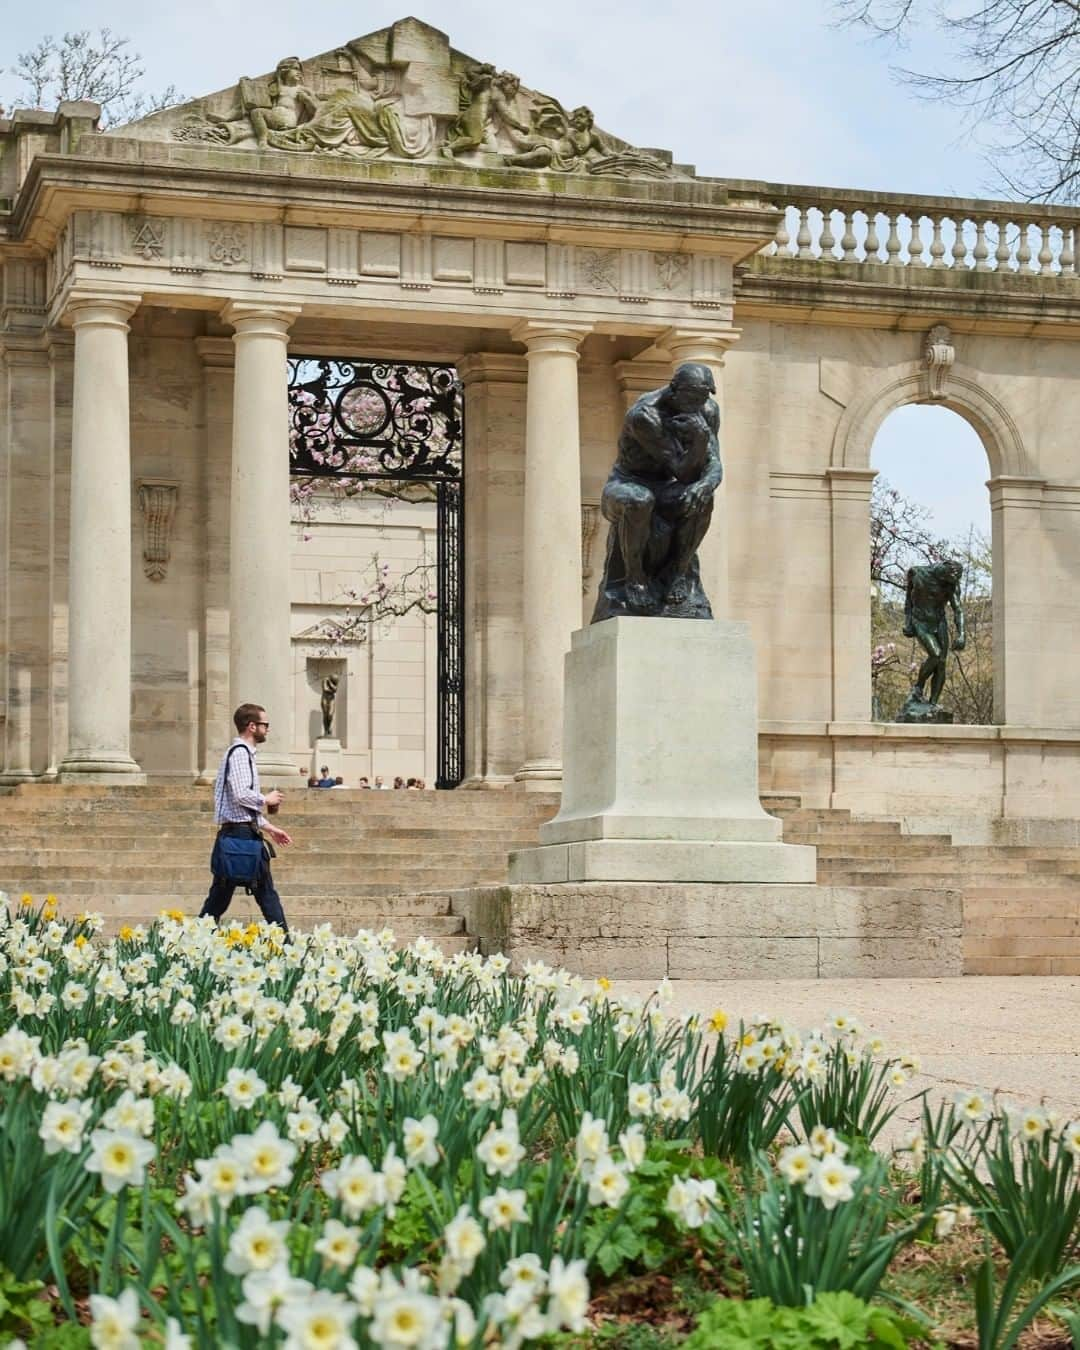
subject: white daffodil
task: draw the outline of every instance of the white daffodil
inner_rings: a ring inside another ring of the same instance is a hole
[[[650,1085],[642,1083],[631,1083],[629,1086],[627,1103],[630,1116],[636,1118],[646,1118],[652,1115],[654,1107],[654,1099],[653,1090]]]
[[[436,1141],[438,1136],[438,1123],[435,1117],[429,1114],[421,1120],[407,1117],[403,1124],[405,1161],[408,1167],[430,1167],[437,1164],[440,1157]]]
[[[128,1088],[104,1115],[101,1123],[105,1128],[150,1137],[154,1130],[154,1103],[149,1097],[138,1097]]]
[[[1076,1120],[1067,1124],[1061,1132],[1061,1144],[1065,1151],[1076,1157],[1080,1157],[1080,1120]]]
[[[267,1271],[288,1260],[287,1236],[289,1228],[289,1221],[271,1221],[265,1210],[259,1206],[252,1206],[244,1212],[237,1226],[230,1235],[228,1250],[224,1263],[226,1271],[235,1275],[244,1275],[252,1271]]]
[[[546,1318],[548,1332],[563,1329],[578,1333],[585,1330],[589,1296],[589,1285],[586,1275],[586,1261],[576,1260],[567,1264],[557,1255],[552,1261],[548,1275],[548,1302]]]
[[[828,1154],[815,1161],[811,1175],[805,1185],[805,1194],[819,1198],[828,1211],[853,1198],[853,1184],[860,1175],[859,1168],[845,1164],[836,1154]]]
[[[115,1194],[127,1185],[142,1185],[146,1165],[154,1158],[156,1150],[153,1143],[132,1133],[97,1129],[90,1136],[91,1153],[85,1164],[86,1170],[100,1174],[105,1191]]]
[[[442,1329],[441,1305],[438,1299],[417,1290],[399,1286],[390,1289],[383,1289],[375,1306],[374,1316],[366,1331],[374,1344],[387,1350],[425,1350],[438,1344],[436,1337]]]
[[[220,1090],[234,1110],[247,1110],[266,1094],[267,1090],[265,1082],[252,1068],[242,1069],[233,1067],[228,1070],[225,1083]]]
[[[486,1247],[486,1239],[482,1228],[472,1214],[468,1205],[463,1205],[458,1210],[454,1218],[445,1228],[443,1238],[449,1258],[459,1268],[463,1275],[471,1273],[477,1258]]]
[[[716,1201],[716,1182],[712,1179],[701,1180],[696,1178],[684,1177],[675,1180],[670,1187],[665,1200],[666,1209],[677,1217],[687,1228],[696,1229],[702,1227],[709,1217],[712,1207]]]
[[[241,1287],[245,1300],[236,1307],[236,1319],[245,1324],[254,1326],[263,1337],[268,1336],[276,1313],[286,1305],[300,1306],[314,1294],[313,1286],[305,1280],[293,1277],[285,1264],[282,1263],[266,1271],[253,1271],[244,1277]]]
[[[45,1146],[45,1153],[49,1156],[58,1152],[79,1153],[82,1149],[84,1128],[92,1110],[92,1103],[81,1101],[58,1102],[50,1100],[44,1111],[38,1133]]]
[[[265,1120],[252,1135],[236,1135],[232,1141],[232,1149],[245,1174],[244,1191],[250,1194],[260,1193],[274,1187],[286,1187],[292,1179],[291,1165],[297,1154],[297,1147],[288,1140],[281,1139],[275,1125]]]
[[[647,1142],[644,1132],[644,1128],[639,1124],[633,1124],[621,1133],[618,1140],[625,1162],[626,1170],[631,1173],[637,1170],[645,1160],[647,1148]]]
[[[1046,1113],[1042,1108],[1033,1107],[1021,1110],[1015,1109],[1009,1110],[1008,1117],[1011,1130],[1025,1142],[1039,1142],[1049,1127],[1049,1121]]]
[[[602,1154],[593,1162],[589,1175],[589,1184],[588,1199],[590,1204],[597,1205],[603,1204],[616,1209],[629,1188],[629,1180],[624,1170],[607,1154]]]
[[[287,1333],[284,1343],[285,1350],[356,1350],[357,1343],[350,1331],[358,1310],[341,1294],[318,1289],[303,1300],[286,1302],[277,1313],[277,1324]]]
[[[777,1168],[783,1178],[791,1185],[804,1185],[812,1174],[814,1158],[811,1146],[805,1144],[785,1147],[777,1160]]]
[[[140,1350],[141,1342],[138,1332],[140,1316],[138,1298],[134,1290],[126,1289],[115,1299],[94,1293],[89,1298],[91,1316],[90,1339],[96,1350]]]
[[[491,1124],[475,1151],[478,1160],[483,1164],[489,1176],[499,1175],[505,1178],[512,1176],[525,1156],[525,1149],[520,1143],[516,1111],[508,1107],[502,1114],[501,1128]]]
[[[315,1244],[314,1250],[320,1254],[328,1264],[344,1270],[350,1269],[356,1260],[359,1251],[360,1235],[359,1230],[347,1226],[335,1219],[328,1219],[324,1224],[321,1237]]]
[[[321,1188],[330,1198],[338,1200],[346,1217],[353,1220],[359,1219],[367,1211],[381,1207],[386,1202],[384,1179],[373,1167],[366,1156],[350,1156],[343,1157],[338,1168],[323,1172],[320,1179]]]
[[[498,1186],[492,1195],[483,1197],[479,1203],[479,1211],[492,1231],[507,1230],[517,1223],[527,1222],[526,1193],[523,1189],[509,1190]]]

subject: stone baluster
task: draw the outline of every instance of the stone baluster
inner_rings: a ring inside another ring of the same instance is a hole
[[[942,235],[943,216],[935,215],[931,217],[932,229],[932,240],[929,250],[931,258],[930,267],[935,268],[945,267],[944,258],[946,247]]]
[[[234,329],[234,361],[229,563],[230,633],[230,701],[234,707],[245,701],[264,705],[271,725],[268,739],[258,755],[262,784],[296,783],[292,741],[293,701],[291,639],[290,556],[286,545],[290,526],[287,346],[289,327],[299,312],[299,307],[230,301],[221,316]]]
[[[1059,262],[1061,275],[1075,275],[1076,270],[1075,239],[1075,227],[1070,225],[1062,225],[1061,230],[1061,249],[1059,257]]]
[[[1008,220],[1002,217],[997,223],[997,246],[995,252],[995,257],[998,271],[1010,270],[1011,262],[1011,249],[1008,239]]]
[[[811,260],[815,257],[812,248],[812,236],[809,223],[809,214],[807,208],[800,208],[799,215],[799,225],[796,238],[797,250],[796,257],[805,260]]]
[[[1016,252],[1017,271],[1024,272],[1030,270],[1030,265],[1032,254],[1029,233],[1030,225],[1024,222],[1019,223],[1019,237]]]
[[[128,349],[128,321],[142,299],[136,294],[74,293],[66,309],[74,331],[69,578],[69,709],[68,750],[60,766],[61,781],[102,782],[141,782],[144,776],[130,754],[131,653],[131,478]]]
[[[787,227],[786,210],[779,222],[775,237],[775,252],[781,256],[790,256],[790,234]]]
[[[890,266],[900,265],[901,243],[898,230],[898,224],[899,214],[890,212],[886,217],[888,228],[887,238],[885,247],[886,251],[886,264]]]
[[[976,239],[972,255],[974,259],[974,270],[978,272],[985,272],[991,270],[989,262],[989,249],[986,237],[986,221],[980,218],[976,222]]]
[[[854,229],[854,211],[846,211],[842,213],[843,229],[841,241],[842,260],[846,263],[853,263],[858,261],[857,246],[857,241]]]
[[[864,242],[865,262],[875,263],[880,261],[879,255],[880,243],[877,231],[877,213],[876,208],[869,208],[865,212],[867,224],[867,230]]]
[[[922,217],[917,211],[913,211],[909,218],[911,222],[911,234],[908,247],[909,255],[909,266],[920,268],[926,267],[925,254],[925,246],[921,234],[921,225]]]
[[[1050,222],[1042,222],[1039,227],[1041,232],[1041,245],[1038,255],[1039,271],[1041,275],[1053,275],[1055,270],[1053,265],[1054,255],[1051,240],[1051,227]]]
[[[550,791],[562,776],[563,664],[572,633],[582,626],[581,589],[581,482],[578,377],[579,348],[590,327],[584,324],[524,321],[513,330],[513,338],[526,347],[528,367],[526,401],[523,570],[524,692],[524,763],[514,777],[528,789]]]
[[[822,208],[822,227],[820,237],[820,256],[822,260],[834,260],[835,238],[832,229],[832,209],[826,206]]]
[[[952,217],[955,230],[955,234],[951,252],[953,261],[952,266],[958,269],[966,269],[968,252],[968,245],[964,235],[964,217]]]

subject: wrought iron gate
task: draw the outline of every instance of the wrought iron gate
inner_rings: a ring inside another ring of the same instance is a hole
[[[455,788],[463,777],[464,715],[463,453],[464,449],[464,417],[462,391],[453,365],[371,359],[336,359],[301,356],[289,357],[290,468],[293,475],[313,478],[366,479],[430,485],[435,497],[437,517],[437,788]]]

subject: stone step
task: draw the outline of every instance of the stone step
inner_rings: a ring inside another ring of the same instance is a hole
[[[1016,858],[1005,856],[995,859],[965,859],[953,853],[936,853],[927,857],[887,856],[877,855],[877,871],[894,871],[905,874],[947,875],[972,878],[993,874],[997,876],[1070,876],[1080,873],[1080,858],[1066,859]],[[822,859],[822,865],[830,868],[846,866],[844,858],[832,859],[827,857]],[[858,870],[862,859],[852,857],[849,870]]]
[[[998,915],[970,916],[965,902],[964,913],[964,929],[965,939],[989,940],[1006,939],[1014,943],[1034,941],[1049,954],[1057,954],[1060,940],[1074,938],[1080,941],[1080,914]]]
[[[450,906],[444,897],[420,893],[364,895],[350,890],[334,896],[312,891],[281,894],[289,912],[326,912],[348,917],[357,923],[386,925],[408,918],[421,922],[440,920],[450,914]],[[70,919],[83,910],[100,913],[106,916],[141,914],[144,922],[166,910],[177,909],[186,914],[197,914],[205,900],[206,889],[176,892],[168,897],[150,892],[88,892],[79,896],[77,904],[60,896],[58,911],[61,918]],[[240,903],[257,910],[253,899],[239,890],[235,895],[229,913]]]
[[[318,872],[340,867],[437,866],[447,862],[462,868],[476,864],[486,868],[494,864],[505,864],[509,846],[486,844],[482,847],[440,844],[437,850],[419,850],[411,846],[400,847],[392,838],[377,844],[360,841],[348,848],[319,848],[308,845],[296,845],[278,849],[280,864],[285,867],[302,864]],[[0,874],[15,874],[25,867],[47,868],[54,866],[83,870],[100,866],[152,866],[170,869],[179,866],[208,866],[213,836],[206,841],[179,848],[146,847],[102,850],[77,847],[26,848],[10,845],[0,848]]]
[[[818,871],[818,884],[882,887],[894,887],[907,884],[915,886],[933,885],[936,879],[948,887],[966,891],[968,886],[985,887],[1009,886],[1022,891],[1038,891],[1047,885],[1046,875],[1037,873],[1012,872],[976,874],[966,877],[953,873],[941,873],[915,872],[892,869],[878,871],[853,869],[825,864]],[[1050,880],[1055,890],[1071,882],[1080,883],[1080,874],[1073,876],[1055,876]]]
[[[444,955],[474,951],[477,945],[476,939],[463,930],[436,934],[412,930],[404,926],[390,923],[356,924],[338,915],[313,913],[294,922],[293,916],[287,915],[292,928],[299,931],[308,931],[323,924],[329,924],[334,931],[343,935],[353,935],[361,926],[377,933],[388,927],[394,932],[397,947],[406,945],[421,937],[428,937]],[[145,924],[148,920],[137,915],[113,917],[107,920],[102,930],[102,936],[108,938],[117,936],[121,928],[141,922]],[[237,922],[243,924],[262,919],[257,909],[234,913],[235,906],[230,909],[223,922]]]
[[[865,842],[843,841],[824,841],[815,843],[819,860],[876,858],[915,859],[948,858],[952,855],[943,850],[940,844],[912,843],[902,837]],[[790,839],[785,835],[785,843],[805,842],[810,843],[815,841]]]
[[[965,916],[987,914],[1007,916],[1014,915],[1018,916],[1065,913],[1080,913],[1080,883],[1073,887],[1050,887],[1018,893],[1016,887],[965,887]]]
[[[964,974],[974,976],[1080,976],[1080,957],[1066,956],[1062,957],[1042,956],[1007,956],[1001,957],[968,955],[965,951],[964,962]]]
[[[282,893],[299,889],[330,894],[355,893],[362,894],[400,893],[406,890],[430,891],[441,886],[460,888],[475,885],[499,884],[505,880],[505,863],[486,871],[482,868],[449,868],[434,863],[424,868],[372,868],[355,870],[330,869],[324,879],[304,867],[293,872],[274,866],[274,883]],[[127,893],[140,892],[163,895],[195,891],[209,884],[210,872],[204,863],[200,866],[165,869],[114,866],[95,870],[92,874],[64,875],[64,869],[22,869],[11,878],[0,877],[0,889],[11,895],[52,893],[62,898],[65,894],[99,893],[111,888]]]

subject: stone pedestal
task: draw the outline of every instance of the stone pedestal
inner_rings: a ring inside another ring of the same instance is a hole
[[[815,849],[781,844],[781,822],[763,811],[758,796],[756,671],[748,625],[741,622],[619,617],[576,632],[566,659],[563,792],[561,812],[540,830],[540,847],[511,854],[510,883],[608,881],[790,883],[814,882],[816,871]]]
[[[312,753],[312,775],[320,778],[322,766],[327,766],[330,778],[344,776],[342,744],[337,737],[318,737],[315,741]]]

